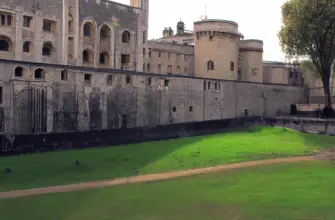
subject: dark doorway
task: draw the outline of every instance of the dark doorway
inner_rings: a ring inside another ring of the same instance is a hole
[[[245,109],[244,112],[244,116],[246,117],[250,116],[250,109]]]
[[[128,120],[128,116],[126,115],[122,115],[122,129],[126,129],[127,128]]]
[[[295,104],[291,104],[290,109],[290,114],[292,115],[296,115],[297,113],[297,106]]]

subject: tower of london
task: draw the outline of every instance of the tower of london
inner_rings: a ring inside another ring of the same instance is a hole
[[[253,115],[262,116],[275,116],[288,112],[291,104],[304,103],[305,97],[301,79],[301,73],[285,63],[263,61],[263,41],[256,39],[245,39],[236,22],[227,20],[205,18],[198,21],[189,30],[181,20],[176,23],[176,29],[169,27],[162,27],[162,35],[160,39],[148,40],[149,0],[130,0],[130,6],[104,0],[62,0],[58,1],[46,0],[12,0],[0,3],[0,113],[1,131],[7,135],[38,133],[78,131],[162,125],[176,123],[230,118]]]

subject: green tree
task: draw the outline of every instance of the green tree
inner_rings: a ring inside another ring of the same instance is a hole
[[[332,65],[335,58],[335,0],[288,0],[282,7],[282,17],[283,25],[279,33],[279,37],[282,49],[290,57],[300,58],[303,57],[308,57],[312,62],[323,83],[325,98],[325,106],[331,109],[330,80],[332,69]]]
[[[314,65],[312,61],[308,60],[304,60],[303,62],[302,60],[299,67],[303,70],[308,70],[314,75],[315,75],[316,78],[319,78],[321,74],[318,71]]]

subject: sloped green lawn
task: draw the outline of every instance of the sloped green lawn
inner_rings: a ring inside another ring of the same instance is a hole
[[[126,185],[95,190],[34,196],[21,198],[0,200],[0,211],[2,219],[10,220],[27,219],[42,220],[46,219],[51,220],[156,220],[261,220],[334,220],[335,216],[334,206],[335,202],[335,192],[334,188],[335,176],[335,165],[324,161],[309,161],[311,162],[288,163],[238,169],[211,174],[202,175],[168,181],[153,183]]]
[[[7,191],[13,189],[21,189],[88,181],[144,174],[211,166],[245,161],[302,155],[335,145],[335,137],[312,134],[307,134],[276,127],[251,127],[239,132],[232,132],[212,135],[143,143],[117,147],[65,151],[30,155],[4,158],[0,158],[0,191]],[[8,167],[14,171],[10,174],[5,174],[4,170]],[[75,166],[76,160],[80,160],[80,168]]]

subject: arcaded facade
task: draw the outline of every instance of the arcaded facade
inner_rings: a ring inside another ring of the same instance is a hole
[[[143,46],[147,40],[148,18],[148,0],[131,1],[131,6],[124,5],[112,2],[101,0],[65,0],[59,1],[37,0],[32,1],[16,0],[0,3],[0,36],[0,58],[45,63],[49,63],[90,67],[101,68],[111,68],[142,71],[142,50]]]
[[[171,28],[165,28],[161,39],[148,41],[149,0],[131,0],[129,6],[103,0],[12,0],[0,3],[0,131],[10,135],[51,132],[82,131],[96,129],[111,129],[219,119],[255,115],[273,116],[288,113],[290,104],[305,103],[304,89],[298,83],[298,74],[291,72],[288,66],[275,67],[275,63],[264,64],[262,59],[263,43],[259,40],[243,40],[243,35],[239,32],[237,23],[224,20],[205,19],[194,23],[193,31],[186,30],[183,22],[178,22],[176,35]]]

